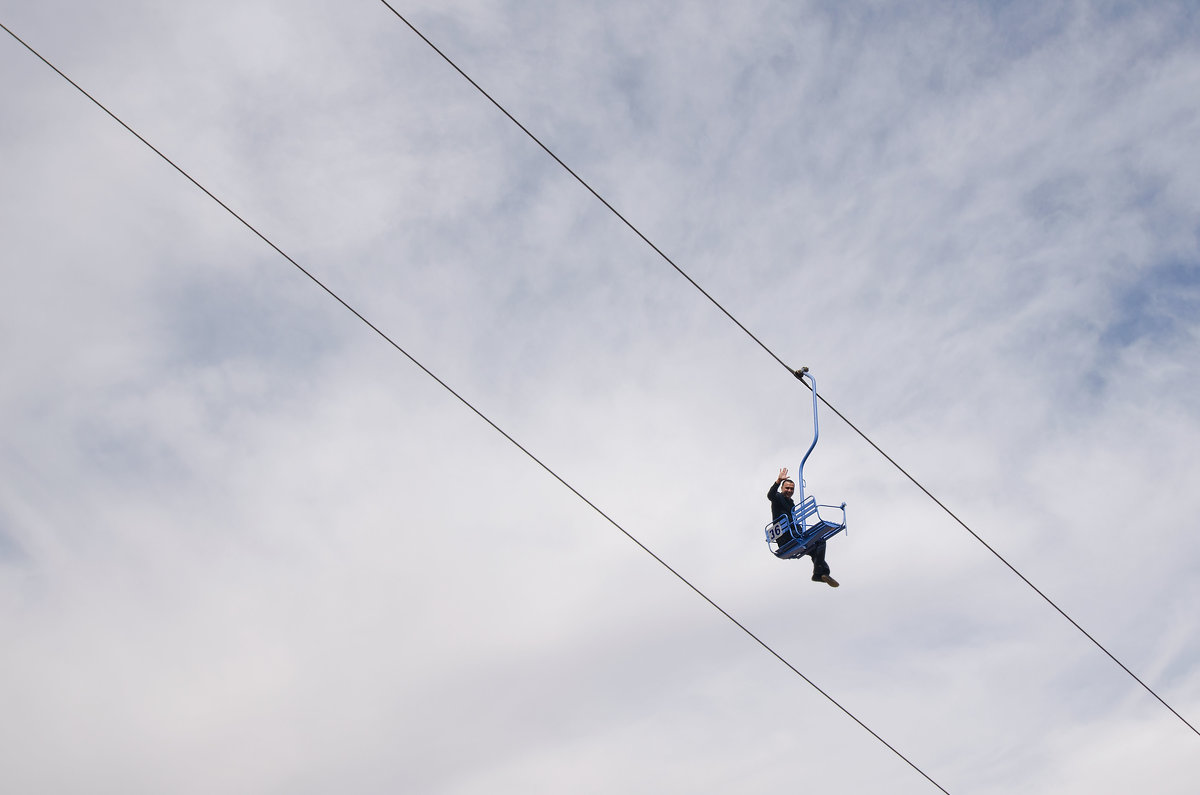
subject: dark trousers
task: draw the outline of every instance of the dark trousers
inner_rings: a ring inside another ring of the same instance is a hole
[[[830,574],[830,568],[826,562],[825,558],[826,550],[826,542],[823,540],[817,543],[807,554],[812,558],[813,564],[813,572],[812,579],[817,582],[824,576]]]

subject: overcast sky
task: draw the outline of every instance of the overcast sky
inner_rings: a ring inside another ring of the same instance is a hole
[[[10,36],[0,34],[0,791],[16,793],[292,793],[937,792],[927,780],[712,607]],[[421,0],[393,5],[791,367],[810,366],[825,398],[1194,726],[1200,713],[1200,13],[1193,2],[715,2]],[[808,561],[776,561],[765,548],[766,492],[781,466],[795,470],[811,438],[809,392],[376,0],[0,1],[0,20],[949,792],[1194,795],[1200,778],[1200,739],[830,410],[805,476],[820,502],[848,503],[849,532],[828,544],[837,590],[811,582]]]

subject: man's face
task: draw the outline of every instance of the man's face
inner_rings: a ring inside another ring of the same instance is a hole
[[[781,486],[780,491],[784,496],[791,497],[794,492],[795,486],[792,481],[785,481]]]

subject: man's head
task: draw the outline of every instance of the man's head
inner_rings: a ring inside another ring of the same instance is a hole
[[[790,497],[793,495],[795,488],[795,484],[793,480],[789,479],[784,479],[781,483],[779,491],[785,496]]]

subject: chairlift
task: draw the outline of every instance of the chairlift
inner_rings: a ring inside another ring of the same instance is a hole
[[[818,504],[813,495],[805,496],[804,466],[816,445],[819,437],[818,418],[818,394],[815,380],[807,367],[803,367],[794,374],[800,381],[806,381],[812,392],[813,418],[813,436],[812,441],[800,464],[795,480],[800,498],[791,515],[784,514],[776,517],[774,521],[765,528],[766,541],[773,554],[782,559],[798,558],[810,552],[818,543],[846,530],[845,501],[839,505]]]

